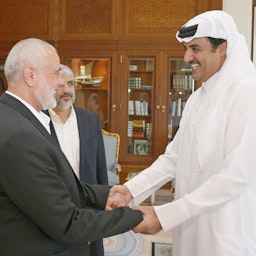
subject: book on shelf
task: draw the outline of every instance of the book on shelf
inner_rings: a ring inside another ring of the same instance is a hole
[[[178,102],[174,101],[172,102],[171,115],[174,116],[176,115],[177,103]]]
[[[145,120],[133,120],[132,123],[132,137],[137,138],[145,138],[145,124],[146,124]]]
[[[177,116],[181,116],[181,105],[182,107],[181,102],[181,98],[178,98],[177,103]]]
[[[135,113],[134,108],[134,104],[133,100],[129,100],[128,103],[128,114],[130,115],[134,115]]]
[[[194,90],[194,81],[192,77],[192,74],[187,74],[183,73],[185,74],[173,74],[172,77],[172,87],[173,89],[184,90]]]
[[[138,70],[138,66],[136,65],[129,65],[129,71],[137,71]]]
[[[141,77],[130,77],[129,80],[129,85],[128,83],[129,88],[141,88]]]
[[[132,121],[128,121],[128,125],[127,134],[128,137],[142,138],[146,137],[148,139],[152,138],[151,137],[151,131],[152,123],[148,122],[146,122],[143,120],[134,120]]]
[[[149,115],[149,106],[148,101],[131,100],[129,100],[128,103],[128,114],[131,115]]]
[[[148,115],[149,114],[148,111],[148,102],[146,101],[141,101],[141,115]]]
[[[141,89],[148,90],[152,90],[153,88],[153,86],[151,85],[141,85]]]
[[[128,121],[128,125],[127,134],[128,137],[132,137],[133,133],[133,122],[132,121]]]
[[[146,134],[146,138],[149,139],[151,138],[151,133],[152,123],[148,122],[146,122],[146,128],[145,132]]]
[[[139,100],[135,100],[134,102],[135,108],[135,114],[137,115],[141,115],[141,102]]]
[[[178,99],[171,102],[171,108],[170,112],[171,116],[181,116],[185,106],[186,101],[181,99],[182,98],[178,98]]]

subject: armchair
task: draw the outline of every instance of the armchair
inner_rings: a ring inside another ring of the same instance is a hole
[[[120,138],[119,134],[115,133],[111,133],[104,130],[102,130],[103,139],[104,143],[106,159],[107,168],[109,184],[111,186],[118,184],[119,184],[120,180],[119,179],[119,175],[121,171],[121,167],[119,163],[118,162],[119,154]]]

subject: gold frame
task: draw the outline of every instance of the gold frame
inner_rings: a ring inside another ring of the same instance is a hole
[[[102,130],[102,135],[116,137],[117,139],[116,152],[115,163],[118,164],[118,167],[116,168],[118,176],[120,174],[121,170],[121,168],[119,164],[118,163],[119,159],[119,155],[120,141],[120,135],[116,133],[109,132],[103,129]]]

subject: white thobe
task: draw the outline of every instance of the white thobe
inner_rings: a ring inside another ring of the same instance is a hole
[[[175,201],[161,206],[154,207],[159,220],[164,230],[173,229],[173,237],[174,245],[173,256],[256,256],[256,250],[256,102],[256,73],[252,64],[248,61],[249,57],[239,45],[226,60],[221,70],[213,76],[199,89],[190,97],[185,107],[179,129],[174,139],[166,148],[166,152],[162,155],[148,168],[126,183],[134,198],[134,203],[138,204],[146,198],[154,191],[171,179],[176,178],[175,187]],[[244,53],[247,57],[240,57]]]

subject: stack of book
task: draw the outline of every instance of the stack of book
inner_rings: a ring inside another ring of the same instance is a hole
[[[141,88],[141,77],[130,77],[129,80],[129,88]]]
[[[149,115],[149,105],[147,101],[131,100],[129,100],[128,103],[128,114],[131,115]]]
[[[182,98],[178,98],[178,99],[171,102],[171,115],[174,116],[181,116],[184,108],[185,106],[186,101],[181,99]]]
[[[194,82],[191,74],[173,74],[172,77],[172,85],[173,89],[175,89],[192,90],[194,86]]]
[[[151,123],[147,122],[144,120],[131,120],[133,121],[128,121],[128,132],[127,136],[129,137],[138,138],[145,138],[150,139],[151,135]]]

